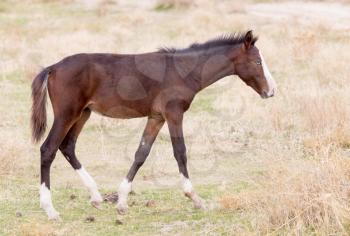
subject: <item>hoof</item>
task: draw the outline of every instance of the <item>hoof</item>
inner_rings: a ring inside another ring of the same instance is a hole
[[[194,208],[197,209],[202,209],[206,208],[204,206],[204,202],[202,198],[201,198],[197,195],[195,195],[195,198],[193,200]]]
[[[48,219],[51,221],[61,222],[62,220],[60,217],[58,212],[53,212],[48,215]]]
[[[117,212],[121,215],[123,215],[127,213],[128,209],[128,207],[124,205],[117,205]]]
[[[204,209],[203,205],[201,201],[197,201],[195,202],[194,203],[194,208],[197,209]]]
[[[90,202],[93,207],[99,210],[102,210],[101,202],[99,201],[92,201]]]
[[[204,209],[203,202],[202,198],[198,196],[195,192],[190,192],[192,193],[185,193],[185,196],[191,199],[194,205],[194,208],[197,209]]]

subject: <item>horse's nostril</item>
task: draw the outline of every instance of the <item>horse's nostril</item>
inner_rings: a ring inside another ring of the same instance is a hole
[[[260,94],[261,98],[268,98],[269,97],[267,92],[265,91],[264,91]]]
[[[271,94],[271,96],[272,98],[275,94],[275,88],[273,88]]]

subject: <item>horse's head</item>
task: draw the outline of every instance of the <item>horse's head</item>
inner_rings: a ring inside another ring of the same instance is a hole
[[[274,96],[276,85],[274,79],[269,71],[262,55],[254,44],[257,40],[257,38],[253,36],[252,31],[248,31],[245,36],[244,41],[240,50],[239,54],[235,58],[234,62],[235,66],[235,72],[247,85],[251,87],[263,98],[268,98]]]

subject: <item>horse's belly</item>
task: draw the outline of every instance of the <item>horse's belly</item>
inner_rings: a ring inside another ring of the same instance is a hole
[[[103,83],[90,99],[89,108],[94,111],[106,116],[116,118],[121,118],[125,119],[132,118],[143,117],[148,115],[151,109],[153,98],[149,95],[143,90],[132,84],[127,86],[121,86],[122,82],[114,82],[118,80],[108,80]],[[117,86],[113,85],[113,83],[117,83]]]
[[[92,104],[88,106],[91,110],[102,115],[113,118],[127,119],[141,117],[147,116],[147,112],[146,114],[145,111],[141,111],[136,109],[132,107],[124,106],[120,104],[109,107],[98,106],[97,104]]]

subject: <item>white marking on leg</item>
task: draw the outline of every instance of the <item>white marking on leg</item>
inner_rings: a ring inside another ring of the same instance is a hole
[[[100,193],[99,192],[95,181],[94,180],[85,169],[84,167],[79,168],[81,169],[76,170],[76,171],[82,180],[84,184],[88,189],[90,193],[91,198],[90,201],[93,202],[102,202],[103,200]]]
[[[191,181],[187,178],[181,174],[182,183],[182,187],[185,194],[189,194],[192,193],[193,189],[193,187]]]
[[[182,187],[185,194],[185,196],[186,196],[191,199],[193,203],[195,208],[201,208],[203,207],[202,203],[202,199],[196,194],[193,188],[191,181],[187,178],[181,174],[182,183]]]
[[[49,219],[52,220],[57,220],[61,218],[59,218],[59,214],[54,208],[52,202],[51,195],[50,191],[45,184],[46,183],[42,183],[42,184],[40,187],[40,204],[41,208],[43,208],[48,216]]]
[[[117,206],[118,210],[123,211],[125,211],[127,208],[127,199],[129,192],[130,194],[131,188],[131,182],[129,182],[127,178],[124,178],[119,187],[118,192],[118,201]]]
[[[266,79],[268,84],[269,90],[267,95],[270,96],[272,96],[274,93],[276,89],[276,83],[271,74],[261,53],[259,52],[262,63],[262,64],[264,75]]]

